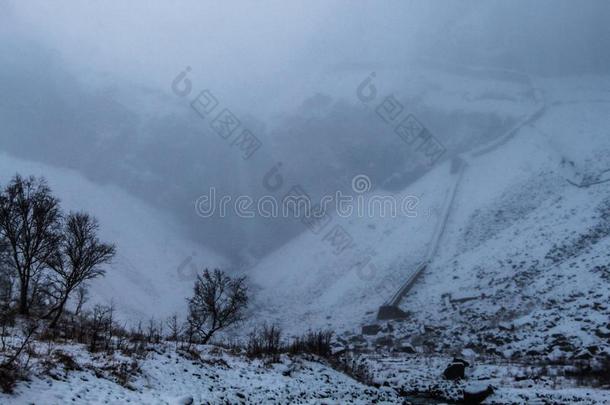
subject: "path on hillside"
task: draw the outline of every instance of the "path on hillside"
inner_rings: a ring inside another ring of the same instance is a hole
[[[533,81],[526,74],[533,94],[541,94],[540,100],[536,95],[534,98],[540,107],[520,121],[503,135],[491,141],[455,158],[451,165],[451,175],[455,177],[448,189],[446,194],[442,212],[424,258],[407,276],[406,280],[392,296],[379,308],[378,320],[400,318],[406,315],[399,307],[402,300],[413,287],[426,269],[430,266],[437,252],[446,229],[460,184],[469,162],[479,157],[487,154],[506,144],[518,134],[522,128],[529,126],[540,132],[534,124],[543,117],[550,108],[569,103],[557,101],[550,103],[539,89],[534,86]],[[596,185],[610,182],[610,169],[600,172],[595,178],[586,180],[582,179],[579,183],[566,176],[567,181],[574,186],[581,188],[586,188]],[[610,100],[594,100],[590,102],[603,103],[608,103]],[[565,160],[560,151],[556,151],[564,161]]]
[[[447,190],[442,212],[424,258],[422,262],[412,271],[408,275],[406,280],[400,287],[379,309],[377,316],[378,320],[383,320],[400,318],[407,315],[398,307],[402,300],[413,287],[422,274],[429,266],[432,262],[437,252],[446,229],[450,216],[459,188],[460,183],[463,177],[469,161],[491,152],[510,141],[524,126],[531,125],[542,117],[547,110],[547,104],[543,102],[543,105],[534,112],[526,117],[515,125],[502,136],[462,155],[455,157],[451,163],[451,175],[454,176],[454,180]]]
[[[441,218],[437,223],[433,236],[429,245],[423,261],[418,266],[409,276],[405,283],[399,289],[383,306],[398,307],[402,299],[415,283],[421,274],[427,267],[433,258],[437,251],[446,227],[459,185],[463,176],[467,163],[459,157],[455,157],[451,164],[451,175],[455,178],[446,193],[445,199],[441,213]]]

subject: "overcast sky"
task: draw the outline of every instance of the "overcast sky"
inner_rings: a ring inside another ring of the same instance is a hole
[[[457,6],[444,2],[436,3],[404,1],[375,2],[321,1],[167,1],[60,1],[13,2],[13,21],[21,31],[41,41],[59,53],[71,70],[83,77],[105,75],[167,90],[170,80],[187,65],[193,67],[193,75],[200,83],[214,89],[232,102],[251,106],[256,109],[310,95],[316,91],[333,92],[324,85],[331,73],[354,67],[379,68],[386,66],[401,67],[408,61],[410,53],[424,42],[428,43],[431,35],[454,16],[471,6]]]

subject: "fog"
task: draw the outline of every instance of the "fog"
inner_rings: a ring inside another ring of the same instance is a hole
[[[114,184],[174,216],[187,228],[191,238],[239,262],[245,256],[262,257],[305,230],[298,220],[282,218],[201,217],[194,208],[198,198],[214,187],[218,193],[259,197],[266,194],[285,195],[293,185],[300,185],[312,198],[339,190],[349,192],[353,176],[364,172],[378,190],[398,191],[431,168],[416,162],[413,152],[358,97],[357,89],[372,72],[381,97],[393,93],[446,148],[443,160],[501,135],[540,100],[537,81],[549,77],[607,74],[610,69],[610,4],[606,1],[409,1],[357,2],[339,1],[183,2],[0,1],[0,150],[18,157],[73,169],[100,184]],[[201,118],[189,103],[206,88],[218,102],[218,111],[227,107],[262,144],[247,160],[240,150],[209,128],[213,116]],[[468,81],[496,79],[497,84],[486,89],[486,100],[501,92],[504,104],[473,110],[451,96],[468,91]],[[264,181],[280,163],[282,186],[271,191]],[[188,85],[177,77],[188,68]]]

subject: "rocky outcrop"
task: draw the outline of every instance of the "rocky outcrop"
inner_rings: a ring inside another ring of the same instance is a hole
[[[465,378],[465,371],[469,364],[467,361],[460,359],[456,358],[445,370],[443,374],[446,380],[459,380]]]

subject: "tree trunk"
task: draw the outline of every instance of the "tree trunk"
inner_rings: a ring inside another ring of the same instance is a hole
[[[63,312],[64,307],[68,297],[66,294],[61,300],[59,304],[55,309],[55,315],[49,326],[50,329],[54,329],[56,326]]]
[[[28,282],[26,281],[22,281],[21,284],[20,289],[19,312],[21,315],[25,315],[25,316],[29,315],[28,291]]]
[[[211,329],[207,332],[202,340],[202,344],[205,345],[210,341],[212,337],[220,328],[216,327],[217,328]]]

